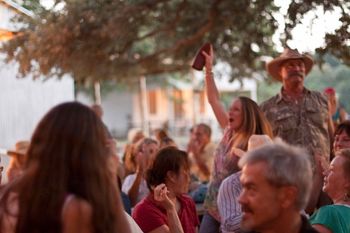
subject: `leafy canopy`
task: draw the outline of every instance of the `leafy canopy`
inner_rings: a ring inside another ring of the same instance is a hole
[[[232,77],[239,78],[251,75],[255,72],[263,69],[262,56],[276,54],[272,38],[278,26],[274,15],[279,9],[274,4],[273,0],[109,0],[56,0],[56,5],[63,4],[63,10],[46,10],[38,4],[39,0],[28,1],[24,4],[36,12],[35,18],[23,17],[18,18],[25,25],[18,36],[4,44],[0,50],[6,54],[7,61],[17,61],[19,65],[19,73],[22,77],[28,74],[48,76],[70,74],[78,81],[115,80],[121,83],[132,83],[141,76],[153,76],[158,74],[176,72],[188,72],[193,58],[198,48],[207,41],[213,44],[216,58],[232,66]],[[344,14],[342,18],[343,25],[335,34],[326,36],[327,46],[319,51],[330,52],[348,64],[350,60],[349,53],[349,4],[347,0],[293,0],[289,8],[286,29],[283,41],[284,45],[290,38],[290,31],[299,21],[304,14],[318,6],[324,6],[324,10],[331,10],[335,7],[341,8]]]

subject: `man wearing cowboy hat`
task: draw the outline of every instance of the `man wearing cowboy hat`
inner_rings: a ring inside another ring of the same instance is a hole
[[[274,135],[279,137],[290,144],[305,147],[311,155],[311,161],[317,174],[314,178],[314,194],[310,199],[307,211],[312,212],[315,207],[321,191],[322,181],[322,170],[317,166],[319,161],[324,160],[329,161],[330,149],[330,138],[333,133],[332,125],[328,110],[327,100],[325,96],[319,92],[309,90],[304,87],[304,80],[306,76],[311,70],[313,65],[313,61],[311,57],[307,55],[301,54],[296,50],[286,48],[280,56],[274,59],[266,65],[267,71],[272,77],[282,83],[282,87],[280,93],[262,103],[261,108],[270,122],[274,131]]]
[[[15,149],[12,150],[8,150],[7,153],[11,158],[7,172],[8,181],[12,181],[23,173],[23,171],[26,160],[27,155],[26,154],[29,147],[30,143],[29,141],[18,141],[15,145]]]

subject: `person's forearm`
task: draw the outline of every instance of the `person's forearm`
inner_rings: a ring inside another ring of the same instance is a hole
[[[168,225],[170,233],[184,233],[181,223],[176,210],[175,207],[167,210]]]
[[[139,191],[139,189],[142,179],[142,174],[138,172],[137,171],[136,177],[133,184],[132,185],[127,194],[130,200],[132,206],[135,206],[137,203],[137,199]]]
[[[221,128],[225,128],[228,122],[228,117],[226,111],[222,105],[220,101],[220,98],[218,90],[215,84],[215,82],[213,76],[211,72],[207,73],[206,74],[206,78],[205,76],[206,84],[206,90],[209,104],[210,104],[212,108],[216,118],[218,121]]]
[[[219,101],[220,98],[218,90],[216,86],[213,74],[211,70],[206,70],[205,78],[206,86],[206,91],[208,99],[208,101],[211,105],[214,104]]]

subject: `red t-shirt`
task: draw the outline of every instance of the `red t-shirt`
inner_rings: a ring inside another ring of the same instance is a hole
[[[168,225],[167,221],[167,217],[166,210],[159,205],[153,198],[152,194],[151,194],[138,203],[135,207],[133,211],[132,216],[140,227],[142,231],[146,233],[151,231],[163,225]],[[193,200],[189,197],[185,195],[182,195],[177,197],[181,205],[178,215],[184,232],[189,233],[196,233],[196,228],[199,224],[199,220],[196,213],[195,204]]]

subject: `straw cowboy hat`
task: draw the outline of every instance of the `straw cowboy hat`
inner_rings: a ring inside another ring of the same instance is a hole
[[[248,145],[247,152],[258,148],[267,144],[268,144],[272,143],[272,139],[267,135],[263,134],[264,135],[259,135],[253,134],[255,135],[251,135],[248,141]],[[232,150],[238,157],[242,157],[246,152],[238,148],[233,148]]]
[[[20,155],[21,156],[26,154],[29,147],[30,143],[29,141],[18,141],[15,145],[15,149],[9,150],[7,151],[7,155],[12,156]]]
[[[269,74],[275,79],[281,82],[282,81],[282,77],[280,75],[280,68],[281,64],[288,60],[295,59],[302,59],[305,65],[305,71],[306,75],[311,71],[313,64],[313,60],[311,56],[304,54],[300,54],[297,49],[295,49],[285,48],[282,54],[278,57],[274,59],[266,64],[266,68]]]

